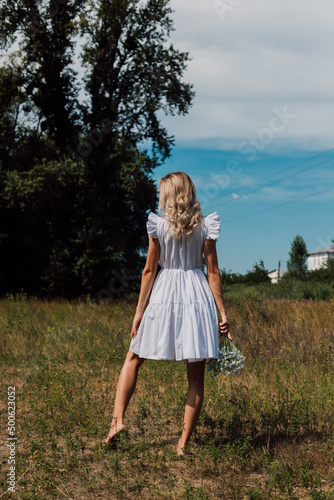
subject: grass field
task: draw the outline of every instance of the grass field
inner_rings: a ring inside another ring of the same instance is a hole
[[[205,397],[199,421],[186,457],[178,457],[175,451],[181,430],[187,388],[185,363],[146,360],[140,370],[138,384],[126,416],[127,431],[107,450],[104,445],[111,419],[118,375],[129,346],[131,326],[136,304],[133,300],[96,304],[89,301],[44,301],[19,295],[9,295],[0,302],[1,396],[1,498],[44,499],[184,498],[189,499],[334,499],[334,301],[242,299],[225,298],[235,343],[246,356],[245,368],[241,376],[215,376],[206,372]],[[16,493],[8,495],[7,488],[8,459],[7,436],[7,388],[15,385],[16,419]]]

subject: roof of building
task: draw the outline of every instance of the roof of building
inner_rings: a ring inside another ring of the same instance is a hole
[[[334,245],[327,247],[322,249],[316,250],[308,253],[308,255],[324,254],[329,253],[334,253]]]
[[[270,274],[277,273],[277,275],[279,270],[281,275],[282,274],[283,274],[287,272],[287,270],[283,269],[277,270],[279,269],[274,269],[276,270],[271,270],[273,271],[268,272],[268,277]]]

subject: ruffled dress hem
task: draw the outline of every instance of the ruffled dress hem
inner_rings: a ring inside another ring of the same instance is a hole
[[[147,222],[147,232],[149,237],[158,238],[161,247],[160,256],[161,269],[157,275],[153,284],[149,303],[145,311],[136,336],[131,339],[129,350],[140,357],[146,359],[177,361],[191,360],[193,362],[205,359],[217,359],[219,346],[218,331],[218,317],[215,301],[207,280],[201,268],[203,243],[205,239],[217,240],[220,232],[220,221],[217,212],[204,217],[204,225],[200,226],[189,239],[184,237],[176,241],[169,232],[167,221],[150,211]]]

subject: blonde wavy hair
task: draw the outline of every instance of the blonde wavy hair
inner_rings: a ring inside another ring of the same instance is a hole
[[[171,173],[160,179],[159,184],[159,210],[163,211],[162,216],[168,219],[169,224],[169,228],[173,236],[178,239],[185,235],[189,235],[193,233],[196,228],[203,224],[201,209],[200,204],[197,199],[196,189],[192,180],[186,173],[178,171]]]

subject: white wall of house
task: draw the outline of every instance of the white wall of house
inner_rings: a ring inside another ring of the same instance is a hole
[[[312,253],[312,254],[308,256],[308,262],[307,260],[308,270],[310,271],[319,269],[326,266],[327,263],[329,259],[334,257],[334,253],[322,253],[318,252],[320,253]]]
[[[275,270],[268,273],[268,277],[270,278],[272,283],[277,283],[278,281],[278,270]],[[280,278],[288,271],[281,269],[280,272]]]

